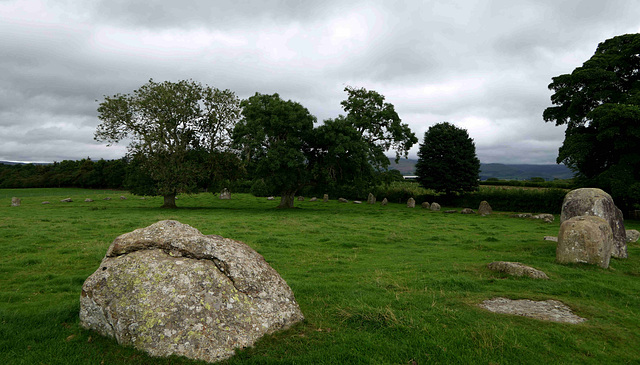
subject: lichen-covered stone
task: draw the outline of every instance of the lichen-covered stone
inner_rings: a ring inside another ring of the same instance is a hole
[[[481,201],[481,202],[478,209],[478,214],[482,216],[484,216],[492,214],[492,209],[488,202],[486,201]]]
[[[407,207],[410,208],[415,208],[415,199],[413,198],[409,198],[407,202]]]
[[[422,208],[425,209],[430,209],[430,203],[428,202],[423,202],[421,205]]]
[[[384,198],[381,203],[382,206],[386,206],[388,203],[388,202],[387,198]]]
[[[546,273],[521,263],[517,262],[495,261],[497,262],[492,262],[487,265],[488,269],[492,271],[507,273],[507,274],[515,276],[526,276],[535,279],[549,279]]]
[[[190,358],[214,362],[233,356],[235,348],[250,346],[263,335],[286,328],[304,318],[289,287],[276,271],[268,265],[264,258],[244,243],[216,236],[205,236],[196,229],[175,221],[162,221],[145,228],[121,235],[114,240],[100,266],[84,283],[81,296],[80,318],[81,326],[115,338],[120,344],[131,345],[154,356],[182,355]]]
[[[563,303],[555,300],[537,301],[525,299],[517,300],[513,300],[506,298],[499,297],[483,301],[479,306],[492,312],[504,314],[510,314],[548,321],[576,324],[586,321],[586,319],[576,315],[572,312],[570,308]]]
[[[16,197],[12,197],[11,206],[14,207],[19,207],[21,204],[21,199]]]
[[[632,229],[633,230],[626,230],[626,236],[627,242],[637,242],[640,237],[640,232]]]
[[[223,189],[219,196],[219,199],[226,200],[232,199],[231,198],[231,194],[229,190],[227,188],[223,188]]]
[[[556,261],[560,263],[585,263],[597,265],[603,268],[608,268],[612,251],[613,241],[613,236],[611,228],[605,219],[595,216],[577,216],[564,221],[561,225],[558,236],[558,242],[556,250]]]
[[[435,211],[440,211],[441,207],[438,203],[435,202],[430,205],[430,210]]]
[[[475,212],[470,208],[465,208],[461,210],[461,214],[475,214]]]
[[[376,197],[371,193],[370,192],[367,199],[367,203],[370,204],[375,204],[376,202]]]
[[[577,216],[597,216],[606,220],[609,224],[613,233],[613,239],[612,256],[618,258],[628,258],[626,235],[622,212],[615,205],[611,196],[603,190],[595,188],[583,188],[570,191],[565,197],[563,202],[561,214],[561,222]]]

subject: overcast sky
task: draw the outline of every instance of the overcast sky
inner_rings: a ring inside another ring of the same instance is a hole
[[[617,35],[640,32],[640,1],[479,0],[437,1],[288,1],[284,0],[232,1],[79,0],[23,1],[0,0],[0,160],[49,162],[90,157],[95,160],[121,158],[127,146],[108,147],[92,140],[98,121],[96,108],[105,95],[132,92],[152,78],[156,81],[190,79],[222,89],[230,89],[243,98],[259,93],[275,93],[301,103],[321,121],[343,113],[339,102],[346,99],[345,86],[363,87],[383,94],[421,141],[429,127],[445,120],[467,130],[474,141],[481,162],[553,164],[564,137],[564,128],[542,121],[542,111],[550,105],[551,92],[547,87],[552,77],[572,71],[593,55],[598,43]],[[418,144],[412,149],[411,157],[416,158]]]

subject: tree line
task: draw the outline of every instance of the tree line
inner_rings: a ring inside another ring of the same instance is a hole
[[[126,188],[134,194],[164,196],[164,207],[175,207],[176,194],[212,190],[224,183],[250,177],[281,197],[279,208],[292,208],[296,194],[311,186],[320,187],[326,191],[362,192],[382,182],[389,163],[386,153],[393,152],[397,159],[407,157],[409,149],[418,142],[417,136],[401,120],[392,104],[376,91],[350,87],[344,88],[348,96],[341,104],[345,114],[320,122],[300,103],[283,99],[277,94],[256,94],[242,101],[231,90],[221,90],[190,80],[158,83],[152,80],[132,93],[106,96],[98,108],[99,123],[94,138],[108,144],[128,141],[128,153],[121,161],[65,161],[49,166],[0,167],[0,187],[67,186],[110,188]],[[640,34],[627,34],[610,39],[598,45],[595,55],[571,73],[554,77],[549,87],[554,93],[551,97],[552,106],[543,111],[544,120],[567,126],[565,139],[557,159],[576,172],[578,186],[599,187],[612,194],[618,205],[626,209],[637,208],[640,201],[640,153],[637,148],[640,138]],[[429,128],[419,149],[416,174],[422,186],[450,195],[477,189],[480,165],[475,152],[475,145],[466,131],[444,121]]]

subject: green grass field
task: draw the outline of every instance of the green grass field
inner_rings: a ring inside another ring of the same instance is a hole
[[[233,195],[231,200],[220,200],[209,194],[178,197],[178,210],[162,210],[162,197],[142,199],[123,192],[70,189],[0,189],[0,364],[191,364],[200,363],[182,357],[154,358],[79,327],[78,315],[80,290],[85,279],[96,270],[109,245],[116,236],[164,219],[174,219],[197,228],[204,234],[217,234],[246,242],[265,257],[290,285],[307,320],[290,329],[262,339],[256,346],[243,350],[223,364],[474,364],[567,363],[617,364],[640,363],[640,246],[635,243],[629,246],[629,260],[612,260],[608,270],[586,265],[559,265],[555,263],[555,243],[543,240],[544,235],[556,236],[560,224],[511,218],[501,212],[490,216],[447,214],[393,204],[387,206],[331,202],[296,202],[297,210],[276,210],[277,202],[242,194]],[[527,318],[490,313],[476,306],[482,301],[498,296],[539,300],[554,299],[562,301],[588,321],[575,325],[546,322]],[[495,260],[518,261],[547,272],[549,281],[510,277],[490,272],[485,265]],[[12,195],[23,198],[21,207],[9,207]],[[627,221],[627,228],[640,229],[640,222]],[[73,203],[60,203],[66,196],[74,199]]]

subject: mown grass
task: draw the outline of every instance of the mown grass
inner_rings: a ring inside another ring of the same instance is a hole
[[[455,363],[515,364],[520,363],[638,363],[640,353],[640,246],[631,244],[628,260],[612,260],[610,270],[584,265],[556,265],[554,243],[542,240],[545,235],[556,235],[560,224],[516,219],[500,213],[485,217],[432,212],[399,204],[379,205],[308,202],[296,202],[297,210],[277,210],[274,202],[239,193],[227,201],[214,198],[211,194],[178,197],[179,210],[160,210],[161,198],[141,199],[122,192],[60,189],[0,189],[0,359],[7,364],[192,364],[199,363],[182,357],[154,358],[79,327],[78,315],[80,290],[84,280],[97,268],[111,241],[118,235],[168,218],[192,225],[205,234],[216,234],[244,241],[263,255],[291,286],[307,320],[301,324],[262,339],[256,346],[242,350],[224,364],[364,364]],[[589,320],[579,325],[561,324],[490,313],[476,306],[483,300],[497,297],[561,300]],[[552,278],[547,281],[508,277],[487,271],[486,264],[496,260],[519,261],[545,271]],[[9,207],[12,195],[23,198],[21,207]],[[627,221],[627,228],[640,228],[639,222]],[[65,197],[73,197],[74,203],[60,203]],[[96,200],[85,204],[86,197]]]

